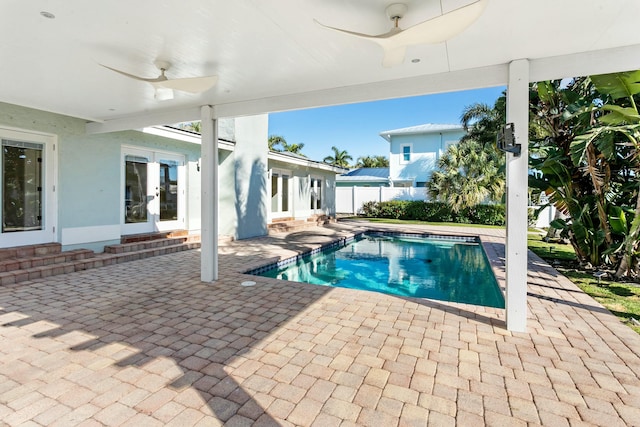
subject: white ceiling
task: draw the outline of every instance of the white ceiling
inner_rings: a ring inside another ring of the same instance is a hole
[[[0,101],[37,108],[104,123],[130,117],[185,118],[203,104],[215,105],[221,115],[237,115],[412,95],[506,83],[506,64],[515,59],[531,59],[532,78],[566,77],[578,70],[586,73],[640,69],[640,33],[637,29],[640,0],[490,0],[484,14],[466,31],[443,44],[409,47],[404,64],[393,68],[382,68],[382,50],[375,44],[321,28],[312,21],[371,34],[385,33],[391,25],[383,10],[392,0],[124,0],[95,1],[79,0],[3,0],[0,4]],[[154,77],[159,73],[153,64],[158,58],[172,62],[168,78],[192,77],[215,74],[219,76],[217,87],[197,96],[178,92],[173,100],[156,101],[152,86],[120,75],[100,67],[100,63],[142,76]],[[400,27],[406,27],[441,14],[440,0],[406,0],[409,10]],[[441,0],[444,12],[468,4],[474,0]],[[55,20],[41,17],[41,10],[55,14]]]

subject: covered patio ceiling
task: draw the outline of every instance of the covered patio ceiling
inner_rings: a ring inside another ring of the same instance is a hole
[[[82,0],[3,1],[0,16],[0,77],[3,81],[0,101],[87,119],[89,132],[103,132],[199,118],[201,105],[213,105],[218,118],[507,84],[509,62],[519,59],[529,59],[531,81],[640,68],[640,32],[636,31],[640,2],[633,0],[490,0],[482,16],[464,32],[444,43],[409,47],[403,64],[390,68],[382,67],[382,49],[376,44],[322,28],[313,21],[368,34],[384,33],[392,26],[384,11],[391,0],[182,0],[154,0],[91,2]],[[218,75],[218,85],[200,95],[177,92],[173,100],[155,100],[153,87],[102,68],[99,63],[141,76],[154,77],[159,73],[153,62],[160,59],[171,62],[167,77],[178,78]],[[474,0],[405,0],[409,10],[399,25],[404,28],[468,4]],[[53,19],[42,16],[41,11],[56,15]]]

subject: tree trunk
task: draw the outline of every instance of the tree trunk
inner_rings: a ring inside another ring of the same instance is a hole
[[[640,188],[636,200],[635,215],[630,227],[629,234],[627,235],[623,244],[623,252],[617,269],[615,275],[616,278],[621,278],[625,276],[631,276],[631,271],[634,265],[631,259],[635,251],[638,244],[638,236],[640,229]]]

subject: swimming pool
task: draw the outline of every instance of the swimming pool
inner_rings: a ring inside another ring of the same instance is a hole
[[[320,285],[372,291],[395,295],[458,302],[500,308],[504,308],[504,299],[479,241],[476,237],[434,236],[382,233],[366,233],[347,244],[335,247],[285,262],[257,274],[261,276]]]

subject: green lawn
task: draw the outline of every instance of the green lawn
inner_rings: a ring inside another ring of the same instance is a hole
[[[535,253],[542,258],[552,263],[555,260],[571,262],[577,260],[573,247],[569,244],[562,244],[546,242],[542,240],[542,236],[538,233],[532,232],[528,232],[528,247]]]
[[[563,268],[562,266],[571,265],[577,261],[573,247],[569,244],[563,244],[544,242],[540,234],[530,230],[528,234],[528,247],[539,256],[554,266],[559,263],[558,270],[572,281],[586,293],[604,306],[640,335],[640,327],[629,322],[632,317],[640,322],[640,288],[637,284],[616,282],[602,279],[599,287],[596,279],[590,273],[577,271],[570,268]],[[374,223],[406,224],[441,225],[465,227],[504,228],[504,227],[472,224],[442,223],[373,218],[352,217],[351,219],[366,221]]]

